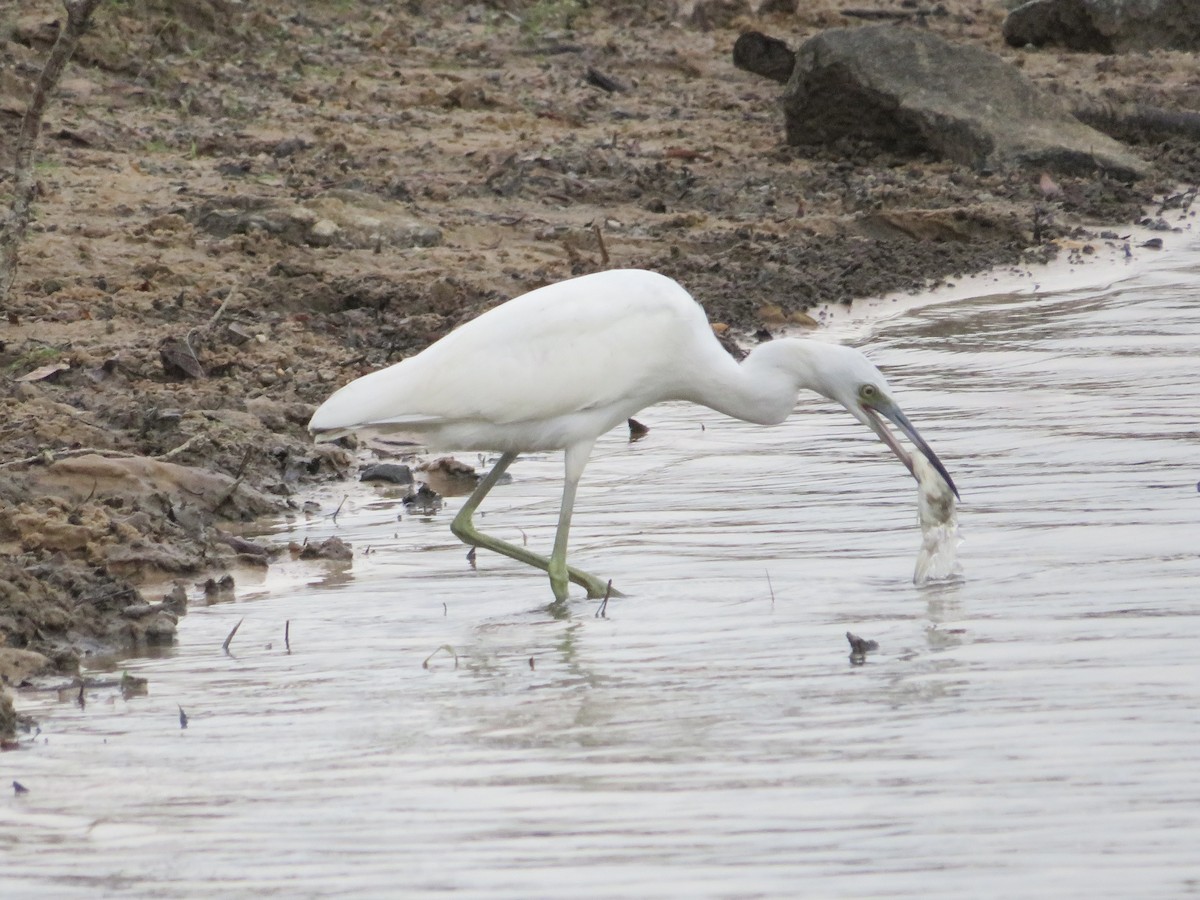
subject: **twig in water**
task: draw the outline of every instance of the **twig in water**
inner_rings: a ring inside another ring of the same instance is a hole
[[[343,499],[335,511],[332,517],[333,524],[336,524],[337,518],[347,500],[349,495],[348,494],[343,497]]]
[[[291,652],[290,645],[290,620],[285,620],[285,649],[289,656]]]
[[[458,655],[451,645],[445,644],[440,646],[423,661],[422,666],[424,669],[428,669],[430,660],[440,652],[445,651],[453,656],[454,662],[454,668],[458,669]]]
[[[766,576],[770,593],[771,601],[771,607],[773,611],[775,604],[775,597],[769,571],[766,571]]]
[[[222,648],[226,655],[231,655],[229,650],[231,642],[236,634],[241,625],[244,621],[244,616],[233,628],[223,643]]]
[[[179,719],[181,730],[186,730],[188,726],[188,717],[182,706],[177,704],[179,711]]]
[[[609,579],[607,583],[605,593],[601,603],[594,614],[594,618],[606,618],[606,609],[612,590],[612,579]]]

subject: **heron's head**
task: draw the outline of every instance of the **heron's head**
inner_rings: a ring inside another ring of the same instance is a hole
[[[943,464],[894,400],[886,380],[880,371],[856,349],[835,345],[824,345],[821,356],[826,356],[819,368],[819,391],[845,408],[879,437],[916,478],[912,456],[887,426],[889,422],[905,436],[941,476],[957,497],[958,491]]]

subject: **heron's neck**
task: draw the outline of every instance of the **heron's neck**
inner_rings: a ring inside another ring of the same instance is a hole
[[[798,393],[803,390],[813,390],[823,394],[827,393],[821,373],[821,358],[827,345],[818,342],[791,338],[781,338],[763,344],[755,348],[741,363],[724,370],[719,389],[711,393],[703,402],[718,411],[743,420],[764,425],[777,424],[785,420],[794,410]]]

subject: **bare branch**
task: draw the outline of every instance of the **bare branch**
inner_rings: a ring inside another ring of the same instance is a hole
[[[13,199],[8,213],[0,223],[0,305],[5,302],[15,278],[20,245],[24,238],[29,219],[35,188],[33,173],[34,151],[41,131],[43,115],[50,97],[56,89],[64,68],[74,52],[80,38],[86,32],[92,13],[102,0],[64,0],[67,16],[66,26],[62,27],[43,68],[24,116],[15,146]]]

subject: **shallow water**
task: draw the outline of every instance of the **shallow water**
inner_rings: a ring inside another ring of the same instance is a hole
[[[660,406],[640,416],[653,430],[636,445],[616,433],[601,440],[579,493],[572,560],[629,592],[601,618],[581,599],[563,621],[544,613],[550,589],[542,574],[482,552],[475,572],[446,528],[452,511],[410,518],[395,502],[355,485],[340,515],[280,525],[279,538],[341,536],[355,545],[354,567],[288,563],[231,604],[196,609],[181,623],[179,647],[164,658],[129,660],[122,668],[150,679],[150,696],[123,700],[99,692],[84,709],[46,697],[23,702],[45,729],[30,750],[2,755],[3,773],[31,790],[0,805],[2,896],[388,896],[434,894],[521,897],[709,896],[1094,897],[1200,894],[1200,710],[1196,655],[1200,631],[1200,418],[1200,251],[1195,247],[1110,288],[1042,296],[998,296],[927,307],[879,324],[865,343],[962,489],[963,582],[920,590],[911,583],[918,545],[915,483],[858,424],[814,400],[780,428],[755,428],[688,406]],[[553,535],[561,461],[552,455],[520,460],[476,521],[487,531],[547,548]],[[849,664],[846,630],[880,642],[862,667]],[[220,644],[244,616],[228,657]],[[344,489],[322,498],[331,513]]]

